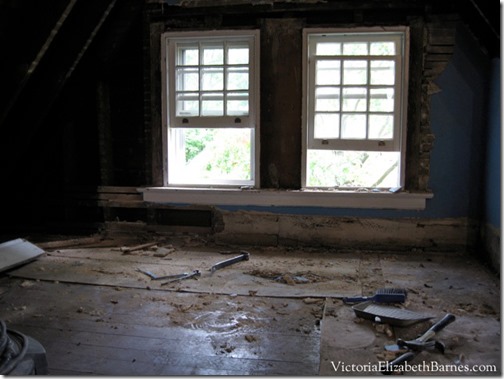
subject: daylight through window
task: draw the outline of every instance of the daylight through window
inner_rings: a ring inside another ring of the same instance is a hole
[[[168,185],[234,186],[255,185],[257,175],[256,150],[258,134],[257,120],[258,116],[258,32],[230,32],[223,35],[212,32],[192,33],[167,33],[163,35],[165,46],[164,54],[166,63],[164,83],[166,91],[165,112],[167,127],[167,159]]]
[[[404,166],[404,153],[406,90],[407,59],[405,59],[406,30],[398,31],[362,32],[324,32],[305,30],[306,81],[305,128],[304,187],[337,187],[347,188],[370,187],[394,187],[402,185]]]

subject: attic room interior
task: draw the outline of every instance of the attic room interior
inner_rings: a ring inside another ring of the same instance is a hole
[[[4,53],[0,63],[0,137],[2,209],[0,240],[0,375],[161,375],[362,376],[388,374],[460,376],[501,375],[501,147],[500,6],[487,0],[51,0],[0,0],[0,40]]]

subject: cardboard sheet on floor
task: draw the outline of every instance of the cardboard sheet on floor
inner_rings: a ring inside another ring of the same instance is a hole
[[[2,272],[34,260],[45,253],[43,250],[24,239],[19,238],[17,239],[11,240],[0,244],[0,272]]]
[[[178,291],[201,293],[228,294],[282,297],[335,297],[352,296],[361,292],[361,283],[357,273],[360,260],[326,254],[302,253],[277,254],[267,251],[250,251],[250,260],[234,264],[212,274],[209,269],[214,264],[232,256],[209,250],[175,251],[166,258],[162,259],[154,257],[151,252],[135,255],[123,254],[112,249],[70,249],[53,252],[31,264],[8,273],[12,276],[34,279],[136,288],[149,288],[155,290]],[[199,269],[202,275],[197,279],[188,279],[164,285],[165,280],[154,280],[137,269],[150,272],[158,276],[179,274]]]

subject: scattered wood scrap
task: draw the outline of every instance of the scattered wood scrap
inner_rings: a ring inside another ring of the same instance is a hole
[[[154,246],[158,244],[158,242],[148,242],[150,243],[146,243],[134,246],[128,247],[121,247],[121,252],[122,250],[123,255],[129,254],[135,251],[137,251],[149,248]]]
[[[36,245],[43,249],[50,249],[68,247],[87,245],[101,242],[103,239],[103,237],[99,235],[89,237],[77,238],[51,241],[38,243]]]

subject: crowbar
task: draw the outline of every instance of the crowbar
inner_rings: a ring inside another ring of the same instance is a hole
[[[217,270],[218,270],[241,261],[248,261],[250,256],[250,255],[247,251],[242,251],[240,255],[217,263],[212,266],[210,270],[212,274]]]
[[[174,282],[186,279],[199,277],[201,274],[199,270],[195,270],[190,273],[187,273],[172,275],[164,277],[164,279],[171,279],[166,282],[160,284],[162,285],[160,286],[165,285]]]
[[[148,276],[153,280],[156,280],[165,279],[172,276],[174,275],[164,276],[158,276],[151,272],[146,270],[143,270],[139,268],[137,268],[137,271],[142,273]]]

